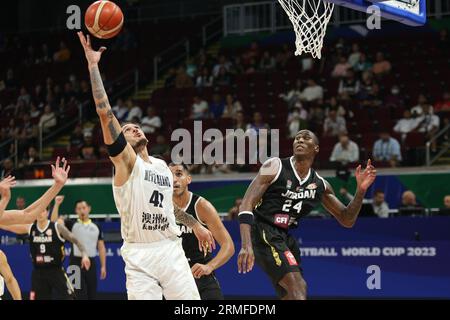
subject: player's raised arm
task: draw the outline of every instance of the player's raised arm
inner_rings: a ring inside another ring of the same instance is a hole
[[[243,273],[250,272],[254,265],[254,256],[251,239],[251,226],[253,222],[253,210],[261,199],[263,195],[275,178],[281,164],[278,158],[272,158],[265,162],[256,176],[249,186],[245,194],[239,209],[239,216],[241,240],[241,249],[238,256],[238,272]]]
[[[0,203],[0,220],[10,200],[11,196],[10,188],[14,186],[16,184],[15,177],[9,176],[8,176],[0,182],[0,194],[1,198]]]
[[[89,270],[90,266],[90,260],[84,245],[79,240],[77,237],[64,226],[57,223],[55,225],[62,238],[68,241],[77,246],[81,253],[82,254],[81,267],[87,269],[85,270]]]
[[[353,199],[346,207],[336,196],[330,184],[326,181],[326,189],[322,199],[322,204],[338,221],[341,225],[348,228],[352,227],[355,223],[363,202],[366,191],[374,181],[376,177],[376,171],[369,158],[365,171],[361,169],[361,164],[357,167],[355,175],[357,183],[357,189]]]
[[[96,111],[100,119],[103,135],[104,142],[107,146],[110,157],[115,167],[116,171],[114,179],[115,185],[121,185],[127,181],[136,160],[136,154],[130,144],[126,141],[119,123],[112,111],[102,80],[98,65],[102,54],[107,49],[103,46],[97,51],[92,49],[91,43],[89,35],[85,37],[82,32],[78,32],[79,38],[84,50],[88,65],[93,96],[96,107]]]
[[[18,283],[12,272],[7,260],[7,259],[4,253],[0,250],[0,274],[3,278],[5,282],[7,288],[11,295],[14,300],[22,300],[22,298],[20,288]]]
[[[55,164],[51,166],[52,168],[52,175],[54,179],[54,183],[39,199],[23,210],[6,210],[0,220],[0,224],[6,225],[7,224],[24,224],[33,223],[41,212],[46,209],[51,202],[62,189],[67,180],[70,169],[70,165],[67,165],[67,161],[63,157],[62,162],[63,166],[60,168],[60,158],[58,157]]]

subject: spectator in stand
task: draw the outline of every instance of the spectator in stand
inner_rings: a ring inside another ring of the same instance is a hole
[[[395,108],[399,107],[403,107],[405,105],[403,97],[400,94],[400,88],[396,85],[394,85],[391,89],[390,94],[386,96],[384,102],[387,108],[388,107]]]
[[[119,121],[120,122],[124,121],[127,119],[129,111],[128,107],[126,106],[123,100],[124,99],[118,98],[116,104],[112,109],[112,110],[114,114]]]
[[[328,115],[328,112],[332,109],[338,110],[337,111],[337,115],[345,118],[347,114],[347,111],[336,97],[331,97],[328,101],[326,105],[325,111],[325,115]],[[352,111],[350,110],[348,110],[348,118],[353,118],[354,115]]]
[[[275,61],[274,57],[270,55],[270,52],[266,50],[263,54],[260,61],[259,65],[259,69],[262,71],[266,71],[268,72],[274,70],[275,66]]]
[[[31,122],[31,118],[29,113],[24,113],[23,118],[22,124],[18,133],[19,144],[19,148],[27,149],[30,145],[31,144],[35,144],[37,143],[38,133],[38,127]]]
[[[43,131],[47,132],[52,128],[57,125],[57,120],[55,115],[50,106],[50,105],[47,104],[44,109],[44,112],[41,117],[39,123],[39,127],[42,127]]]
[[[424,207],[417,203],[416,199],[416,195],[410,190],[408,190],[402,193],[402,200],[401,204],[398,209],[398,215],[403,216],[407,215],[411,216],[418,215],[424,215],[425,212]]]
[[[7,71],[6,76],[6,78],[4,82],[6,89],[15,89],[18,87],[19,83],[19,82],[15,76],[14,73],[13,69],[9,68]]]
[[[300,62],[302,68],[302,72],[304,72],[312,70],[314,66],[314,61],[312,57],[310,56],[302,55]]]
[[[238,215],[240,211],[239,208],[242,202],[242,198],[236,198],[233,207],[230,208],[228,212],[226,220],[233,221],[231,220],[236,220],[238,219]]]
[[[19,210],[24,210],[26,207],[26,200],[24,196],[18,196],[16,199],[16,209]]]
[[[340,81],[338,92],[341,95],[346,94],[350,96],[351,97],[355,96],[359,91],[360,82],[359,81],[355,76],[355,74],[353,70],[348,70],[346,76],[342,79]]]
[[[225,69],[226,72],[229,72],[231,68],[232,65],[231,62],[226,59],[225,55],[221,54],[219,57],[217,64],[214,65],[212,72],[212,76],[216,78],[219,76],[219,73],[221,69]]]
[[[167,160],[170,156],[170,147],[166,142],[166,138],[162,135],[158,135],[156,138],[156,144],[155,144],[151,147],[149,151],[150,155],[154,156],[157,155],[164,157]]]
[[[263,121],[263,117],[261,113],[262,112],[254,112],[253,115],[253,122],[247,125],[247,131],[249,131],[254,133],[257,135],[258,135],[260,130],[263,129],[270,129],[269,125]]]
[[[373,213],[379,217],[380,218],[388,218],[389,216],[389,207],[387,203],[385,201],[385,195],[383,191],[379,189],[374,191],[374,195],[372,199],[363,199],[363,204],[370,204],[372,205]],[[341,188],[340,190],[340,194],[348,200],[349,202],[353,200],[353,195],[348,192],[346,188]]]
[[[221,118],[224,111],[225,105],[225,104],[220,95],[221,94],[215,93],[214,93],[212,98],[212,102],[209,105],[209,111],[212,117],[212,118],[217,119]]]
[[[180,66],[177,72],[177,74],[175,80],[175,88],[179,88],[177,89],[184,88],[190,88],[194,85],[192,80],[186,72],[186,71],[185,67],[181,66]]]
[[[354,67],[354,70],[359,73],[362,73],[371,70],[373,66],[371,62],[367,60],[367,55],[363,53],[361,53],[359,59],[359,60]]]
[[[256,42],[252,42],[249,49],[244,52],[243,57],[243,61],[244,65],[249,65],[251,62],[251,60],[254,60],[255,67],[256,65],[256,61],[258,61],[259,60],[260,52],[258,44]]]
[[[255,73],[258,69],[257,60],[253,58],[252,57],[246,66],[245,70],[245,74],[251,74]]]
[[[314,79],[308,79],[307,84],[307,85],[300,95],[300,99],[304,101],[311,102],[321,99],[323,99],[323,88],[319,85],[318,85]]]
[[[288,108],[292,108],[295,104],[296,102],[300,101],[302,92],[301,88],[302,84],[301,80],[297,79],[299,80],[296,80],[295,84],[287,93],[283,93],[278,96],[288,103]]]
[[[2,166],[0,169],[0,180],[5,178],[6,177],[10,176],[9,175],[13,176],[17,179],[21,179],[21,176],[20,171],[15,169],[14,166],[12,159],[8,158],[7,158],[3,160]]]
[[[450,195],[446,195],[443,200],[443,208],[440,209],[439,212],[440,215],[446,215],[446,216],[450,215]]]
[[[82,126],[81,124],[77,124],[73,132],[70,137],[70,143],[69,148],[80,148],[83,146],[84,142],[84,135],[82,130]]]
[[[242,111],[242,107],[241,103],[230,94],[227,94],[225,100],[225,106],[224,111],[222,115],[222,118],[235,118],[237,113],[237,112]]]
[[[233,63],[230,70],[230,73],[234,75],[244,74],[244,66],[243,68],[241,57],[238,55],[237,54],[234,58]]]
[[[339,135],[339,142],[335,144],[332,153],[330,157],[330,162],[337,162],[344,166],[350,163],[357,162],[359,159],[359,147],[354,141],[350,140],[347,133],[344,132]]]
[[[346,76],[347,72],[351,67],[346,58],[344,57],[346,56],[341,56],[338,61],[333,70],[331,76],[335,78],[341,78]]]
[[[373,150],[373,156],[375,161],[380,161],[389,162],[391,167],[396,167],[402,159],[401,152],[400,144],[395,138],[391,137],[388,130],[382,130],[380,133],[380,138],[374,143]]]
[[[360,60],[361,54],[359,46],[356,42],[352,46],[352,52],[349,57],[348,60],[349,65],[353,68],[355,68]]]
[[[379,51],[376,55],[376,61],[373,66],[372,68],[372,72],[377,76],[382,76],[389,73],[391,69],[391,63],[387,60],[385,58],[383,53]]]
[[[288,137],[290,138],[294,138],[299,131],[308,128],[308,121],[307,123],[308,116],[308,112],[304,109],[302,104],[301,102],[297,102],[294,106],[294,107],[288,115],[287,120],[288,132]]]
[[[214,84],[218,86],[229,86],[231,83],[231,79],[229,74],[226,69],[222,67],[219,71],[218,76],[214,78]]]
[[[337,115],[337,111],[335,108],[331,108],[333,109],[330,109],[326,118],[325,119],[323,126],[323,135],[326,136],[332,136],[336,137],[340,134],[344,132],[347,132],[346,123],[345,119],[342,117]]]
[[[37,151],[35,147],[31,146],[30,146],[27,151],[27,153],[20,163],[19,168],[30,166],[34,165],[35,163],[40,161],[40,159]]]
[[[432,108],[428,103],[423,106],[423,111],[422,115],[418,119],[418,126],[417,128],[418,132],[425,133],[427,140],[429,140],[436,134],[439,129],[440,123],[440,118],[434,114]],[[436,153],[437,149],[437,142],[435,139],[431,144],[431,151]]]
[[[152,134],[154,133],[161,128],[162,124],[161,118],[157,115],[155,109],[152,107],[148,107],[147,110],[147,115],[142,119],[141,123],[141,127],[142,131],[146,134]]]
[[[21,87],[19,96],[17,100],[17,103],[19,103],[19,101],[23,102],[27,107],[30,103],[31,99],[30,93],[29,95],[25,87]]]
[[[168,72],[168,75],[166,79],[165,80],[165,88],[171,88],[175,87],[175,81],[177,76],[177,72],[175,68],[170,68]]]
[[[371,89],[368,93],[367,97],[362,101],[362,105],[368,107],[375,108],[381,106],[383,102],[381,94],[379,85],[376,83],[374,83],[371,88]],[[371,110],[369,116],[370,114],[371,116],[374,111],[375,110]]]
[[[418,104],[411,108],[411,114],[415,117],[421,116],[423,115],[423,111],[428,104],[427,99],[424,94],[420,94],[418,98]]]
[[[44,64],[51,63],[52,61],[48,47],[48,45],[44,43],[41,47],[41,53],[36,62],[39,64]]]
[[[200,96],[194,96],[193,102],[194,102],[191,109],[190,119],[198,120],[205,119],[209,118],[209,107],[207,102],[199,97]]]
[[[201,73],[197,76],[196,81],[196,86],[197,88],[210,87],[213,85],[214,78],[213,76],[209,74],[209,71],[206,67],[202,69]]]
[[[374,82],[372,73],[370,71],[366,71],[362,73],[362,81],[360,85],[359,91],[356,97],[359,100],[363,100],[367,98],[372,90],[372,86],[373,86],[375,82]]]
[[[420,121],[420,119],[416,118],[412,118],[411,113],[410,111],[406,109],[403,113],[403,118],[399,120],[398,121],[396,125],[394,126],[393,131],[402,134],[402,140],[404,141],[405,138],[408,133],[414,131],[417,127]]]
[[[71,56],[71,52],[67,47],[65,43],[61,41],[60,43],[59,50],[54,54],[53,59],[56,62],[65,62],[69,60]]]
[[[32,102],[30,105],[30,114],[31,120],[35,123],[36,123],[35,120],[39,118],[40,118],[41,113],[40,112],[34,103]]]
[[[139,123],[142,117],[142,109],[138,106],[134,104],[132,99],[127,99],[125,103],[126,106],[128,110],[128,114],[126,120],[127,121],[133,122],[137,122]]]
[[[308,123],[309,129],[313,131],[313,132],[320,131],[323,127],[325,116],[324,108],[323,108],[321,104],[317,103],[314,103],[310,108],[308,118],[309,116]]]
[[[87,81],[83,80],[80,83],[80,88],[78,96],[79,101],[83,104],[87,103],[91,103],[90,102],[92,98],[91,88]]]
[[[84,160],[94,160],[98,158],[98,148],[94,145],[93,141],[92,132],[88,131],[84,133],[84,140],[83,144],[80,149],[80,158]]]
[[[244,131],[244,133],[247,129],[248,125],[245,120],[245,116],[243,112],[241,111],[237,111],[235,119],[233,129],[236,130],[240,129]]]

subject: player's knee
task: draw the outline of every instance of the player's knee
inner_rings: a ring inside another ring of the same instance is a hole
[[[305,281],[301,279],[301,281],[292,285],[287,288],[287,294],[286,298],[290,300],[306,300],[307,292],[307,286]]]

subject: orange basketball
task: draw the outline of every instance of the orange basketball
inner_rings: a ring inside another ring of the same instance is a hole
[[[122,28],[124,20],[123,14],[119,6],[114,3],[110,1],[97,1],[90,5],[85,14],[85,24],[90,33],[97,38],[106,39],[112,38],[118,34]]]

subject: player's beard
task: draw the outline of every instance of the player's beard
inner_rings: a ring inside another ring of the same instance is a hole
[[[137,154],[145,148],[148,142],[148,141],[144,136],[143,138],[137,141],[133,147],[134,150]]]

